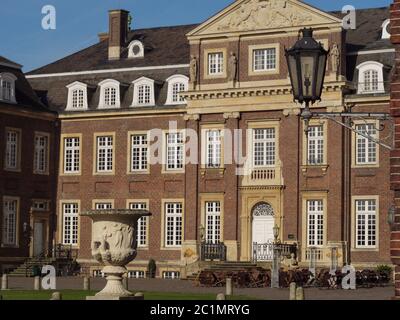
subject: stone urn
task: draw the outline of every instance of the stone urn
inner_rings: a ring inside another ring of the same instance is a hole
[[[92,231],[92,240],[91,247],[93,256],[100,264],[104,265],[102,271],[106,276],[107,283],[104,289],[96,294],[96,297],[100,299],[116,299],[126,297],[133,297],[132,293],[125,289],[122,283],[122,277],[127,271],[126,265],[135,259],[137,252],[137,228],[138,220],[142,217],[151,215],[148,211],[140,210],[120,210],[113,209],[109,210],[94,210],[83,212],[80,215],[89,217],[93,220]]]

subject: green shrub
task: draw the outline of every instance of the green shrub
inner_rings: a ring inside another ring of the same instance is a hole
[[[378,265],[377,268],[377,272],[382,274],[386,274],[387,276],[391,277],[393,270],[391,266],[387,265]]]

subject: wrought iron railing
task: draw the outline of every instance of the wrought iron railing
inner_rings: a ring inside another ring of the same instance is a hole
[[[279,249],[281,257],[285,257],[290,258],[293,254],[295,259],[297,256],[297,245],[295,244],[273,243],[274,242],[262,243],[258,243],[254,242],[253,245],[253,262],[268,261],[272,261],[274,257],[274,249]]]
[[[202,241],[200,250],[201,254],[201,260],[204,261],[209,260],[214,261],[212,260],[226,261],[226,246],[221,242],[215,243],[207,242],[203,242]]]

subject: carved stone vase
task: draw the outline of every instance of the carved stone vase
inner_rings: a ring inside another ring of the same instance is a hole
[[[93,220],[92,231],[92,254],[95,259],[105,267],[101,270],[106,276],[107,283],[104,289],[95,295],[99,298],[112,298],[131,297],[133,294],[124,288],[122,281],[122,277],[127,271],[126,265],[135,259],[137,252],[137,228],[138,220],[142,217],[152,215],[148,212],[143,210],[116,210],[95,210],[84,212],[80,215],[89,217]]]

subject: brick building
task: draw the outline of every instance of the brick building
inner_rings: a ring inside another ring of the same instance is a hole
[[[202,251],[213,246],[228,261],[246,261],[268,262],[272,257],[267,244],[274,240],[274,225],[281,242],[299,245],[299,263],[308,264],[311,252],[315,252],[318,265],[329,265],[334,255],[339,265],[350,262],[356,266],[373,266],[390,262],[390,241],[387,213],[393,202],[390,181],[389,151],[330,120],[314,118],[309,135],[305,135],[299,106],[293,102],[284,53],[297,40],[299,28],[313,27],[315,38],[331,49],[322,101],[312,107],[316,111],[389,112],[388,82],[394,59],[394,51],[388,30],[389,12],[387,8],[357,10],[357,29],[344,31],[340,12],[327,13],[298,1],[238,1],[200,25],[131,30],[128,26],[128,11],[110,10],[110,31],[99,35],[99,43],[28,74],[29,81],[36,90],[46,91],[49,108],[59,114],[60,140],[56,203],[57,227],[54,242],[73,246],[78,252],[79,263],[93,274],[100,268],[91,257],[91,221],[78,213],[90,209],[119,208],[148,208],[153,215],[140,221],[138,238],[139,250],[137,258],[129,267],[133,276],[142,276],[151,257],[157,261],[158,276],[173,277],[198,270]],[[390,144],[391,123],[359,119],[349,125]],[[194,142],[198,138],[196,146],[185,153],[185,142]]]
[[[21,66],[5,58],[0,57],[0,150],[2,150],[0,160],[0,201],[1,205],[0,218],[1,223],[0,236],[1,241],[0,252],[0,271],[14,268],[16,264],[21,264],[27,257],[37,255],[51,248],[55,223],[55,202],[56,162],[58,143],[56,122],[57,114],[48,110],[31,87],[21,70]]]

